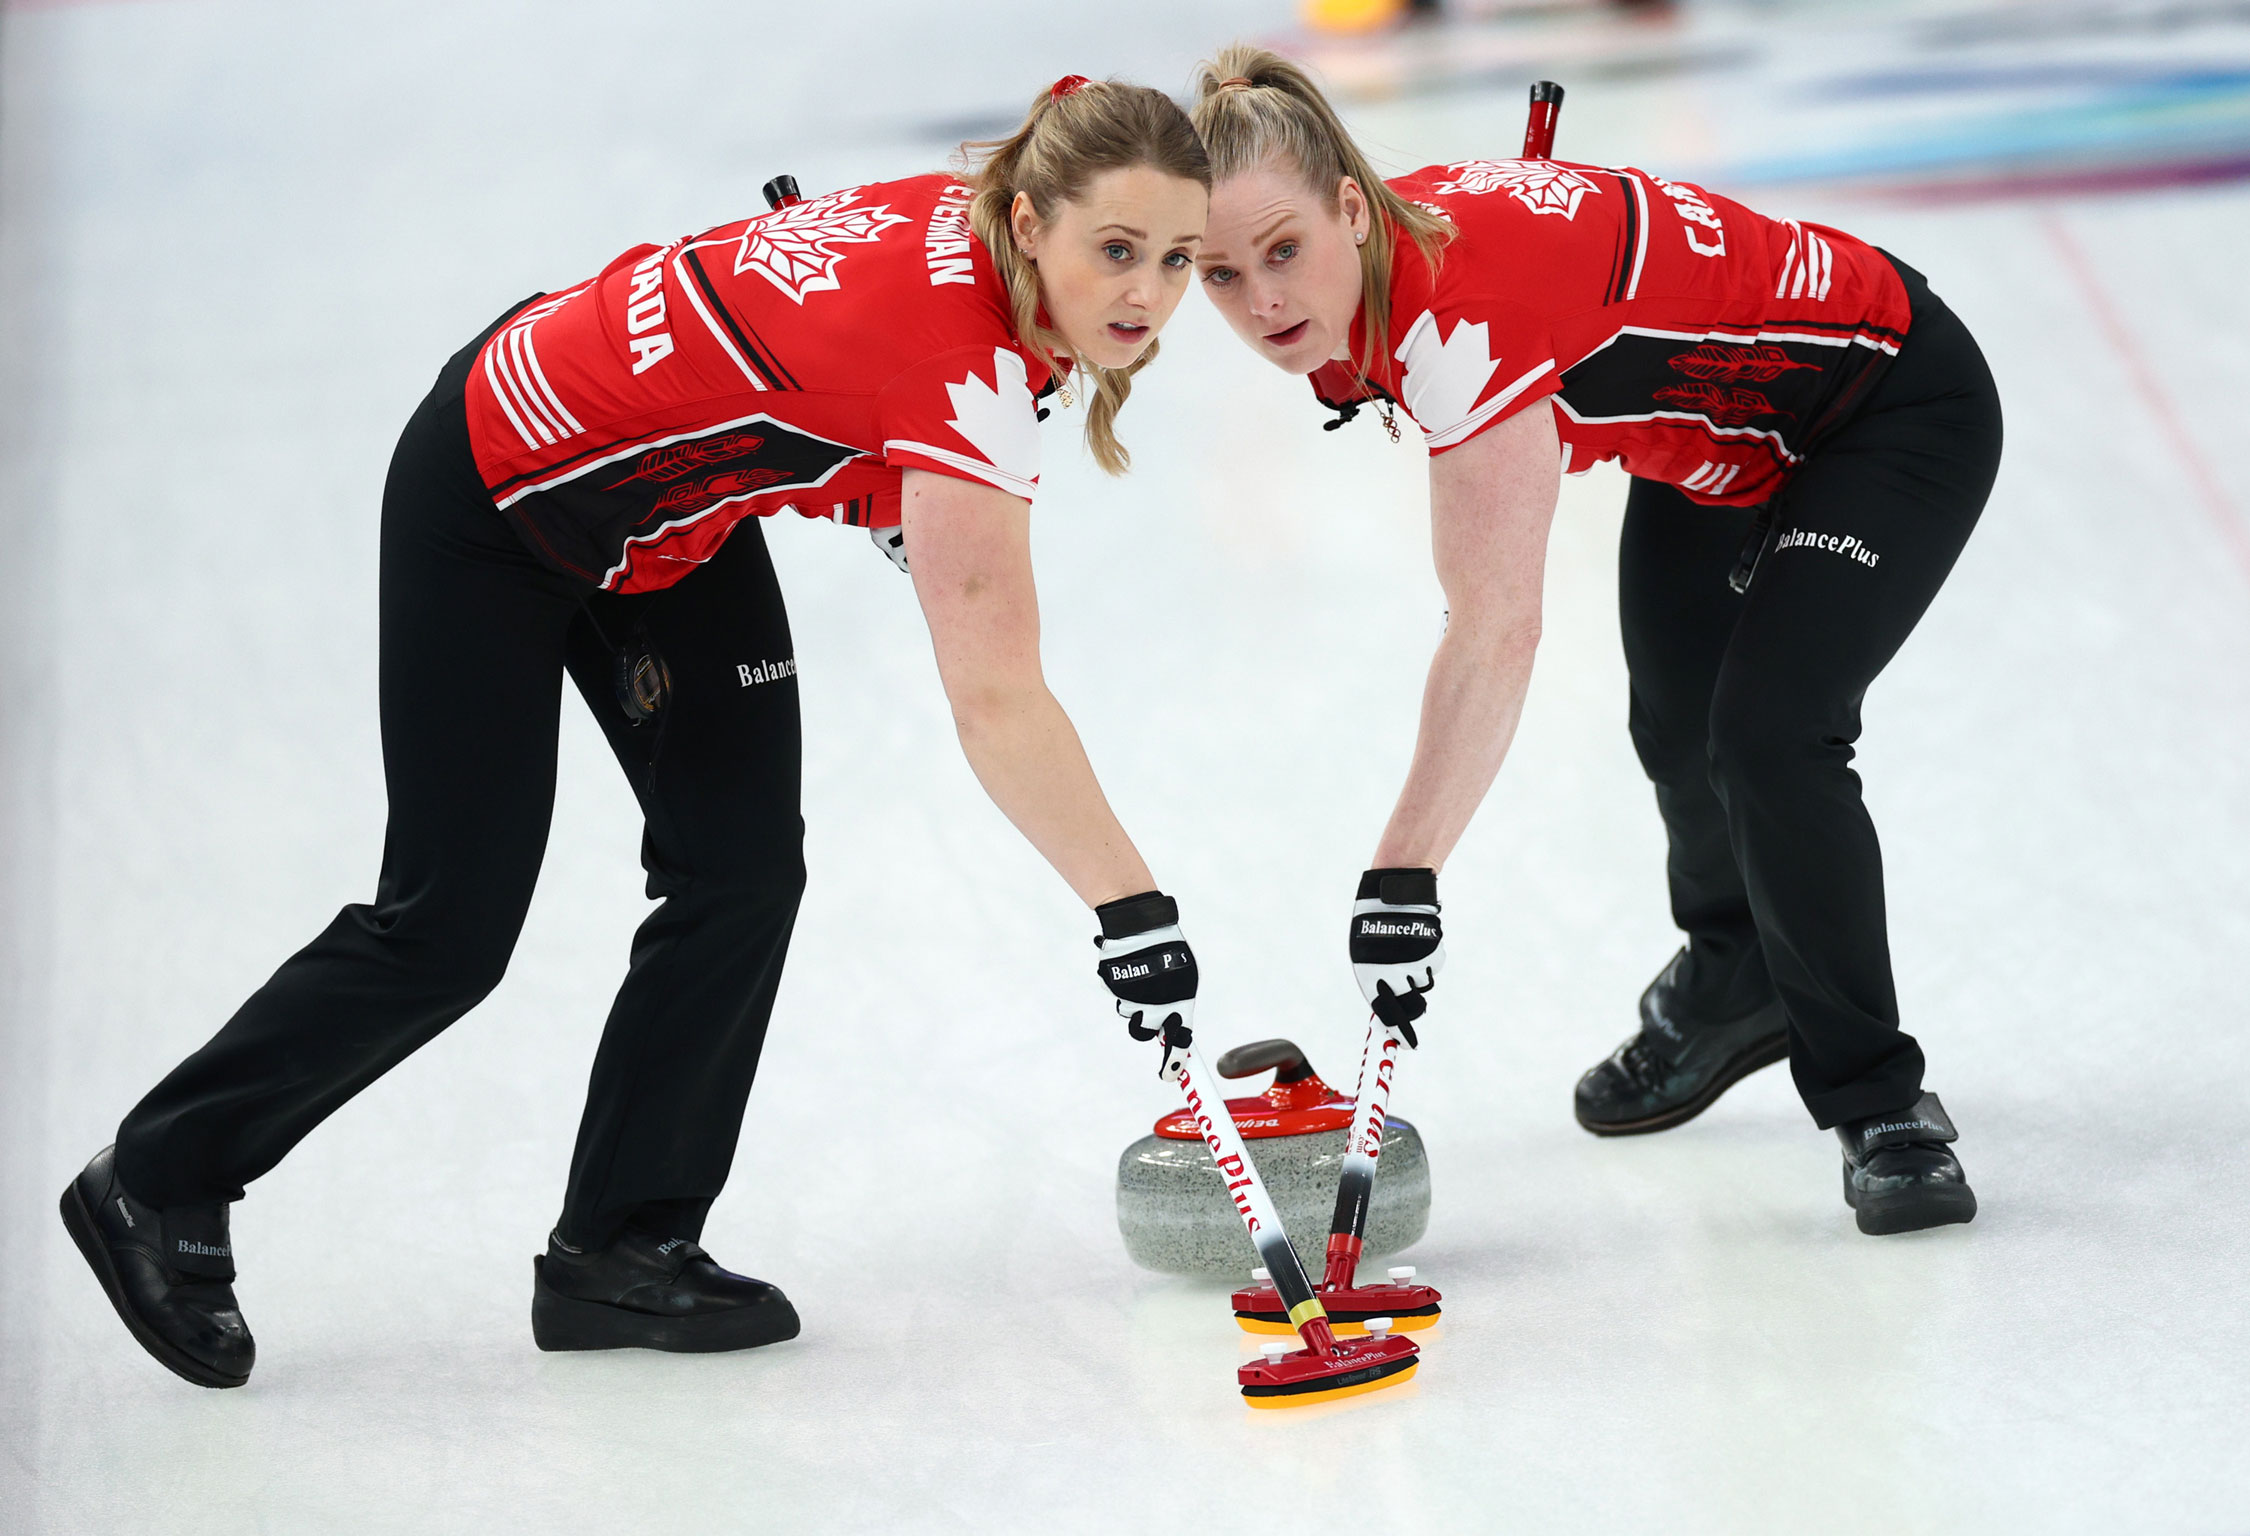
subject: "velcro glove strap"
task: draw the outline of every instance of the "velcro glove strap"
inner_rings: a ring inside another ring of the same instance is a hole
[[[1177,925],[1180,918],[1176,900],[1156,891],[1150,891],[1103,904],[1094,910],[1102,928],[1101,940],[1120,940],[1134,937],[1162,927]]]
[[[1372,900],[1399,907],[1426,906],[1435,909],[1439,906],[1435,871],[1427,868],[1369,869],[1363,873],[1357,893],[1357,900]]]
[[[1883,1148],[1918,1143],[1950,1143],[1958,1140],[1958,1133],[1935,1093],[1925,1092],[1910,1110],[1874,1116],[1838,1128],[1855,1163],[1861,1163],[1872,1153]]]

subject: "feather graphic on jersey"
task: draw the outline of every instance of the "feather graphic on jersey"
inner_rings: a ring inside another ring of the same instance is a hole
[[[1792,361],[1781,347],[1769,344],[1746,346],[1706,343],[1668,359],[1671,369],[1708,383],[1768,383],[1786,372],[1819,368],[1818,364]]]
[[[961,383],[945,385],[954,416],[947,424],[975,449],[987,463],[1010,477],[1028,484],[1036,481],[1039,472],[1040,446],[1036,409],[1030,394],[1026,365],[1018,353],[997,347],[993,354],[997,389],[972,371]]]
[[[753,432],[725,433],[714,438],[685,442],[641,455],[632,472],[610,483],[613,487],[639,480],[667,483],[680,479],[700,468],[752,453],[762,446],[764,439]]]
[[[877,241],[887,228],[910,222],[906,216],[890,213],[888,205],[853,209],[858,190],[848,189],[807,202],[786,206],[748,222],[733,268],[736,275],[755,270],[800,306],[809,293],[835,290],[841,285],[836,271],[848,253],[836,251],[833,246]]]
[[[1703,417],[1720,427],[1740,427],[1759,417],[1772,416],[1794,420],[1793,413],[1777,409],[1764,394],[1749,389],[1721,387],[1707,382],[1669,386],[1653,391],[1651,397],[1656,402],[1681,408]]]
[[[1558,214],[1572,221],[1585,194],[1602,190],[1594,181],[1564,166],[1544,161],[1499,162],[1475,160],[1451,163],[1446,168],[1455,173],[1454,179],[1435,184],[1439,194],[1465,193],[1482,194],[1504,189],[1535,214]]]
[[[1404,404],[1428,434],[1437,438],[1472,415],[1501,361],[1489,351],[1489,327],[1483,322],[1457,321],[1450,336],[1440,340],[1438,321],[1426,310],[1417,319],[1394,354],[1404,365],[1401,389]]]
[[[772,468],[749,468],[724,471],[692,482],[670,486],[639,521],[643,524],[665,517],[696,512],[724,501],[738,499],[789,478],[789,471]]]

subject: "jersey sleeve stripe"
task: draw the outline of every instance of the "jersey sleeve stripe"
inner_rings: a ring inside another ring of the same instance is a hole
[[[1636,211],[1636,247],[1624,297],[1629,301],[1637,297],[1638,282],[1643,270],[1647,250],[1650,218],[1645,187],[1638,176],[1627,176],[1627,180],[1631,188],[1633,205]]]
[[[571,435],[569,430],[546,406],[532,386],[525,357],[526,327],[518,326],[510,329],[506,338],[508,344],[504,367],[517,392],[519,403],[525,407],[527,414],[541,427],[543,436],[552,432],[554,442]]]
[[[979,459],[950,450],[910,440],[892,439],[884,444],[886,456],[897,450],[925,457],[1028,501],[1035,498],[1036,481],[1022,478]]]
[[[1612,172],[1623,199],[1624,216],[1619,238],[1619,248],[1614,261],[1607,302],[1614,304],[1624,302],[1637,239],[1637,210],[1628,179],[1622,172]]]
[[[1550,358],[1542,362],[1513,381],[1457,423],[1427,435],[1427,445],[1433,449],[1448,447],[1465,440],[1509,406],[1543,375],[1556,370],[1554,360]]]
[[[558,441],[547,422],[530,404],[517,377],[509,353],[512,333],[504,333],[494,341],[488,356],[496,367],[499,384],[506,392],[506,398],[512,402],[521,420],[526,421],[543,446],[552,446]]]
[[[496,366],[496,357],[500,349],[498,338],[485,347],[484,369],[492,394],[528,449],[536,451],[542,445],[527,427],[511,401]]]
[[[522,327],[525,356],[531,374],[551,409],[569,428],[569,436],[583,435],[586,429],[563,404],[541,368],[530,326]]]

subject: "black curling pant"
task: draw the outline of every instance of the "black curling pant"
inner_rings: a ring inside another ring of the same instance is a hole
[[[503,977],[537,880],[553,810],[561,681],[567,669],[605,733],[645,813],[643,860],[656,909],[640,928],[594,1062],[560,1225],[567,1242],[599,1246],[630,1221],[694,1237],[728,1173],[803,886],[798,697],[792,646],[781,594],[755,519],[736,527],[717,557],[668,590],[644,595],[602,595],[537,563],[487,500],[471,459],[461,395],[475,343],[450,362],[402,436],[384,492],[380,576],[380,711],[390,818],[374,901],[347,907],[127,1116],[118,1133],[118,1175],[137,1196],[158,1206],[235,1199],[330,1113],[476,1005]],[[669,665],[673,694],[655,720],[635,727],[616,698],[614,647],[643,634]]]
[[[1752,510],[1702,507],[1664,483],[1635,480],[1628,499],[1620,552],[1621,621],[1631,684],[1630,729],[1668,832],[1672,915],[1688,937],[1687,1001],[1693,1013],[1734,1018],[1779,995],[1788,1021],[1790,1066],[1802,1098],[1821,1127],[1912,1104],[1922,1090],[1923,1052],[1901,1027],[1889,956],[1880,847],[1852,762],[1863,696],[1928,608],[1976,524],[1998,468],[2002,431],[1998,392],[1967,329],[1912,270],[1900,267],[1914,305],[1908,341],[1868,398],[1812,455],[1777,502],[1774,534],[1746,595],[1728,583],[1753,522]]]

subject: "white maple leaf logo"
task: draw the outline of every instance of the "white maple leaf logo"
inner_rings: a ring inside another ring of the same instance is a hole
[[[1573,219],[1586,192],[1600,193],[1600,187],[1587,176],[1551,162],[1536,160],[1500,162],[1475,160],[1452,163],[1445,168],[1455,173],[1455,179],[1436,184],[1435,190],[1442,194],[1460,193],[1483,194],[1505,189],[1535,214],[1559,214],[1567,220]]]
[[[992,466],[1024,482],[1036,481],[1039,473],[1040,443],[1036,410],[1029,391],[1027,368],[1022,358],[1012,350],[994,348],[996,388],[972,372],[961,383],[945,385],[954,414],[948,425]]]
[[[854,209],[857,190],[846,190],[782,208],[748,221],[734,265],[735,275],[755,270],[800,306],[809,293],[838,289],[837,270],[846,254],[832,248],[839,245],[875,242],[888,227],[909,222],[907,216],[892,214],[887,205]]]
[[[1405,365],[1401,391],[1403,402],[1428,434],[1439,436],[1470,417],[1500,362],[1489,348],[1489,327],[1481,322],[1457,321],[1450,336],[1440,339],[1437,319],[1427,310],[1420,315],[1394,354]]]

